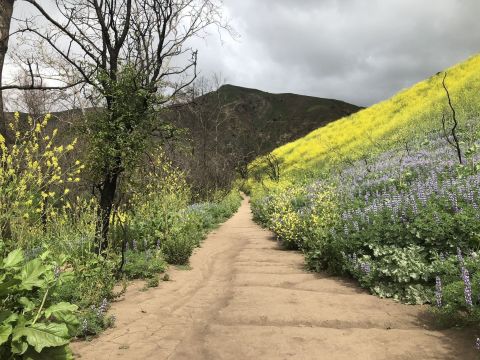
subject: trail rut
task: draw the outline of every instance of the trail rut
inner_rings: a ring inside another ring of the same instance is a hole
[[[236,359],[372,359],[476,359],[471,337],[458,330],[438,331],[429,328],[424,319],[424,307],[404,305],[371,296],[347,280],[305,272],[301,253],[282,251],[269,232],[262,229],[252,221],[248,199],[244,199],[239,211],[208,237],[191,258],[191,271],[170,270],[172,281],[162,282],[158,288],[142,292],[140,284],[132,285],[124,298],[114,304],[111,311],[117,318],[116,326],[90,342],[77,342],[72,345],[75,355],[82,360],[125,359]]]

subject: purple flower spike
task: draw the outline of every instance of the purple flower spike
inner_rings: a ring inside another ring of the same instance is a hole
[[[438,276],[436,276],[435,294],[436,302],[437,307],[442,307],[442,296],[443,298],[442,291],[442,287],[441,278]]]
[[[362,263],[360,266],[361,270],[366,274],[369,274],[371,270],[370,265],[367,263]]]
[[[457,258],[461,266],[462,265],[463,267],[464,261],[461,249],[459,248],[457,248]]]
[[[466,304],[471,307],[473,306],[472,297],[472,289],[470,281],[470,277],[468,269],[463,266],[462,265],[461,274],[462,279],[464,282],[464,293]]]

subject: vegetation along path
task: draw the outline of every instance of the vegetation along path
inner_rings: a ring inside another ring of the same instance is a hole
[[[172,281],[162,283],[158,288],[144,292],[140,291],[140,285],[130,287],[124,299],[114,304],[112,311],[117,317],[116,327],[90,342],[73,343],[73,350],[80,359],[349,359],[475,359],[470,338],[455,330],[437,331],[428,328],[423,319],[421,307],[403,305],[369,295],[349,281],[306,272],[303,266],[303,257],[299,253],[282,251],[274,240],[271,233],[262,229],[252,221],[248,200],[245,199],[237,214],[212,233],[191,258],[192,271],[175,270],[171,273]]]

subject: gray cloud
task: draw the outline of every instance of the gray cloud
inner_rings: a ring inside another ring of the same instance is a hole
[[[200,67],[204,75],[214,72],[221,72],[229,83],[275,92],[293,92],[315,96],[336,98],[362,105],[368,105],[389,97],[400,90],[421,80],[478,52],[480,48],[480,23],[477,18],[480,11],[480,1],[475,0],[258,0],[225,0],[225,8],[241,38],[237,41],[223,35],[223,45],[214,36],[194,44],[200,49]]]
[[[480,51],[480,0],[224,0],[226,13],[241,38],[235,40],[223,33],[222,42],[212,28],[210,38],[194,40],[193,45],[199,49],[199,66],[202,74],[207,76],[214,72],[221,73],[228,83],[274,92],[291,92],[322,97],[336,98],[360,105],[369,105],[389,97],[400,90],[413,84]],[[30,13],[28,6],[19,1],[15,11],[16,16],[22,18]]]

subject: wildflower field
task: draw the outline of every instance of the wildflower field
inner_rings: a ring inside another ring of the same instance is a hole
[[[331,123],[314,131],[300,139],[282,146],[271,152],[281,161],[283,178],[308,179],[323,173],[327,167],[340,167],[358,160],[367,160],[375,157],[399,144],[404,147],[417,139],[426,137],[431,132],[442,130],[442,113],[449,114],[448,101],[441,81],[447,72],[446,84],[451,94],[458,116],[464,127],[464,132],[468,132],[466,126],[471,126],[478,114],[478,84],[480,80],[480,56],[474,56],[466,61],[433,76],[428,79],[400,92],[392,98],[369,107],[352,115]],[[264,170],[264,165],[260,159],[250,165],[253,172]]]
[[[442,73],[399,93],[391,99],[319,129],[299,140],[276,149],[273,153],[279,169],[276,179],[269,175],[271,164],[259,159],[250,166],[255,179],[245,186],[253,195],[252,207],[256,220],[273,231],[285,247],[302,250],[309,270],[351,277],[373,294],[412,304],[430,304],[432,312],[443,326],[466,325],[478,326],[480,319],[480,152],[480,99],[480,56],[476,56]],[[455,129],[460,156],[451,131],[454,126],[453,115],[442,81],[444,77],[458,124]]]

